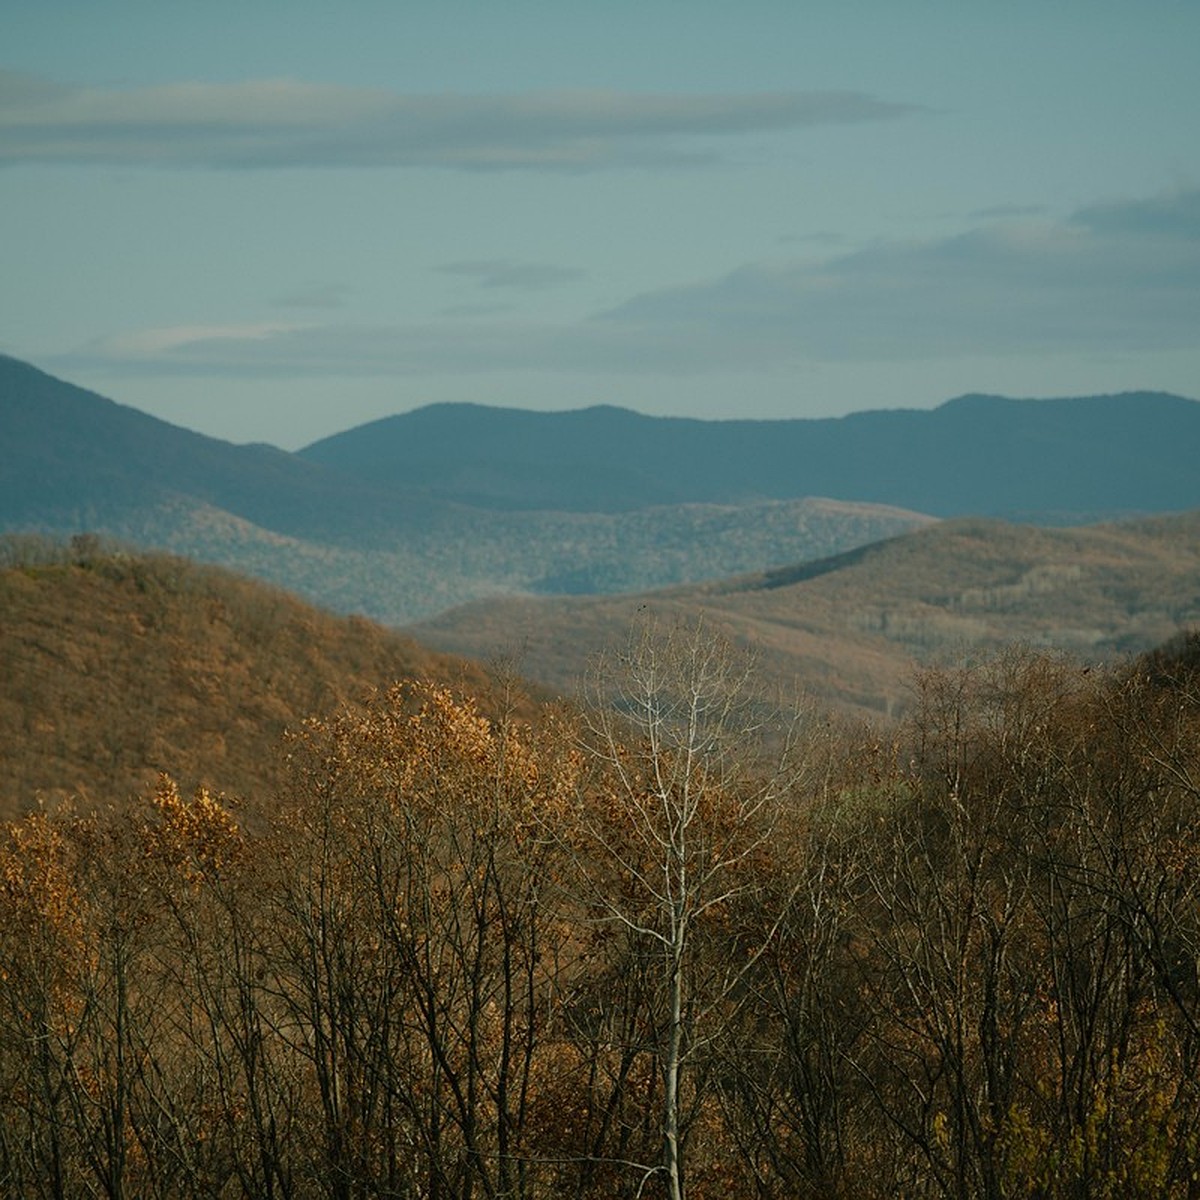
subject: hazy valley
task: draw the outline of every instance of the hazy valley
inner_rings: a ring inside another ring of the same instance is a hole
[[[220,564],[281,585],[322,606],[400,625],[476,600],[496,596],[617,594],[701,582],[832,556],[950,517],[983,515],[1056,526],[1200,507],[1195,451],[1200,442],[1200,403],[1154,394],[1038,402],[967,396],[931,411],[865,413],[835,421],[713,422],[654,419],[617,409],[541,414],[469,406],[435,406],[352,430],[291,455],[266,446],[236,446],[188,432],[67,384],[12,359],[0,359],[0,529],[73,534],[86,530]]]
[[[782,686],[800,686],[818,702],[890,717],[911,700],[914,665],[976,661],[1011,644],[1074,654],[1083,663],[1108,663],[1152,648],[1180,630],[1200,624],[1200,513],[1118,524],[1047,530],[984,520],[953,520],[832,558],[729,580],[624,597],[503,600],[477,603],[410,627],[413,635],[430,646],[477,657],[514,653],[532,679],[566,690],[581,676],[589,657],[616,643],[645,615],[694,621],[702,614],[730,638],[759,652],[762,671]]]
[[[168,425],[7,358],[0,360],[0,529],[66,538],[87,531],[130,546],[169,551],[282,586],[321,608],[403,627],[423,646],[479,661],[511,660],[536,685],[570,695],[595,654],[622,641],[647,615],[692,621],[699,616],[758,656],[763,674],[821,704],[872,717],[894,718],[910,703],[915,666],[975,659],[1013,643],[1075,654],[1081,663],[1109,663],[1147,650],[1200,621],[1200,404],[1175,397],[1139,395],[1039,402],[968,396],[929,412],[868,412],[837,421],[715,422],[652,419],[610,408],[546,414],[439,405],[348,431],[291,455],[267,446],[235,446]],[[137,677],[195,678],[179,695],[204,693],[208,704],[168,716],[162,697],[78,754],[46,749],[22,791],[80,788],[90,759],[103,763],[103,784],[124,786],[173,761],[189,780],[210,749],[208,782],[237,790],[255,781],[242,767],[217,768],[256,756],[235,745],[251,725],[275,738],[283,726],[436,660],[364,623],[350,626],[244,583],[135,557],[89,575],[65,549],[53,571],[7,573],[8,727],[70,743],[68,713],[136,711]],[[357,638],[388,652],[346,648],[314,677],[301,636],[274,629],[286,610],[322,644]],[[133,576],[151,578],[166,625],[148,624]],[[159,635],[110,644],[114,629],[159,629]],[[245,665],[261,652],[273,658],[270,671]],[[126,673],[104,684],[97,661]],[[41,611],[42,635],[29,635],[31,611]],[[53,650],[81,639],[103,650]],[[260,720],[240,712],[245,704],[276,716]],[[90,664],[73,685],[69,665]]]

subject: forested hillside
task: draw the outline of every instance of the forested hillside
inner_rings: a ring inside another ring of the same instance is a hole
[[[403,683],[365,706],[307,722],[285,746],[270,820],[253,828],[211,791],[182,792],[166,777],[137,806],[34,814],[8,828],[0,859],[0,1184],[8,1195],[181,1197],[745,1197],[1191,1197],[1200,1138],[1196,1061],[1200,1031],[1200,650],[1194,635],[1118,672],[1013,652],[972,668],[923,675],[911,719],[885,736],[774,707],[741,657],[708,628],[648,625],[598,667],[590,702],[527,722],[439,684]]]
[[[220,564],[283,586],[325,607],[398,625],[479,597],[498,595],[629,591],[724,575],[836,552],[928,523],[931,518],[889,506],[808,498],[748,501],[740,504],[686,503],[642,509],[622,503],[616,511],[510,511],[508,506],[470,507],[412,470],[375,482],[354,466],[334,469],[262,445],[238,446],[189,432],[0,356],[0,530],[66,535],[95,531],[134,545]],[[562,464],[544,462],[512,468],[550,481]]]
[[[277,589],[178,558],[122,552],[86,536],[66,545],[32,537],[0,537],[0,816],[11,817],[35,804],[77,793],[87,805],[120,803],[168,769],[188,789],[198,784],[244,796],[263,795],[279,783],[279,738],[309,715],[360,702],[372,688],[384,688],[403,676],[431,677],[481,690],[486,682],[481,667],[433,652],[362,619],[334,617]]]
[[[997,651],[1013,643],[1071,652],[1090,662],[1111,662],[1145,650],[1200,622],[1200,511],[1145,520],[1067,529],[1049,529],[976,519],[949,521],[828,558],[699,585],[626,596],[494,600],[451,611],[410,627],[417,639],[443,650],[479,657],[519,646],[527,676],[562,690],[580,677],[588,657],[620,637],[646,611],[691,620],[701,613],[728,636],[761,654],[762,669],[784,687],[801,686],[819,701],[877,717],[898,712],[910,701],[913,663],[946,663]]]

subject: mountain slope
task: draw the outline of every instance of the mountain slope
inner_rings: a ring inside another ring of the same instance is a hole
[[[481,694],[488,685],[482,668],[436,653],[359,618],[340,618],[315,609],[276,589],[173,557],[97,553],[84,542],[71,554],[38,539],[0,538],[0,680],[0,819],[30,808],[36,799],[79,793],[89,801],[119,804],[165,769],[188,788],[200,782],[263,802],[277,782],[277,744],[284,730],[312,714],[330,712],[402,677],[415,675],[461,684]]]
[[[466,507],[407,481],[399,485],[373,484],[264,446],[237,446],[188,432],[58,380],[11,359],[0,359],[0,528],[70,534],[86,530],[223,564],[288,587],[321,604],[399,624],[485,595],[639,589],[724,575],[858,545],[924,523],[928,518],[890,508],[804,500],[737,506],[687,505],[619,513],[489,511]]]
[[[437,405],[371,423],[315,443],[300,452],[305,459],[387,485],[404,479],[444,498],[487,507],[617,511],[684,502],[734,503],[751,499],[817,496],[885,504],[936,515],[1034,515],[1051,521],[1097,519],[1111,514],[1183,510],[1200,505],[1200,403],[1161,393],[1131,393],[1113,396],[1031,401],[967,395],[931,411],[874,411],[828,420],[708,421],[648,417],[608,406],[553,414],[486,408],[475,405]]]
[[[783,682],[796,681],[821,701],[870,713],[895,712],[903,705],[914,664],[998,650],[1014,641],[1074,653],[1089,661],[1109,660],[1158,645],[1180,630],[1200,624],[1200,512],[1119,524],[1067,529],[1045,529],[980,519],[950,521],[824,560],[702,585],[669,589],[637,596],[509,601],[473,605],[409,627],[424,644],[472,656],[521,649],[524,673],[550,687],[571,689],[591,654],[624,638],[630,626],[647,615],[694,620],[699,613],[762,653],[764,668]]]
[[[714,422],[649,418],[611,407],[551,414],[439,405],[365,426],[292,455],[267,446],[237,446],[180,429],[8,359],[0,358],[0,530],[105,533],[124,541],[214,561],[291,588],[319,604],[393,623],[409,622],[475,599],[502,595],[616,593],[718,578],[848,550],[929,523],[925,512],[1030,512],[1040,522],[1200,505],[1200,403],[1150,394],[1039,402],[968,396],[932,412],[874,412],[830,421]]]
[[[436,508],[402,488],[376,489],[267,445],[236,445],[188,431],[55,378],[14,359],[0,356],[0,513],[7,528],[35,525],[59,528],[94,529],[137,518],[166,503],[204,505],[233,513],[256,525],[282,534],[319,539],[352,538],[373,530],[429,522]]]

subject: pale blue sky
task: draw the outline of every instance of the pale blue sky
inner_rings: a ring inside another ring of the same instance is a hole
[[[1200,396],[1200,4],[1195,0],[828,3],[577,2],[340,3],[0,2],[0,350],[187,427],[237,441],[266,440],[290,449],[362,421],[444,399],[556,409],[612,402],[652,413],[761,417],[833,415],[866,408],[931,406],[966,390],[1045,396],[1149,388]]]

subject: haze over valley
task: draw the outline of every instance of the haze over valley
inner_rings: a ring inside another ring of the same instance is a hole
[[[689,619],[706,612],[736,641],[760,651],[765,673],[836,705],[887,717],[904,710],[915,665],[996,650],[1011,642],[1071,652],[1092,663],[1146,651],[1199,620],[1200,402],[1149,393],[1037,401],[968,395],[930,410],[867,412],[839,419],[756,422],[652,418],[611,407],[546,414],[472,406],[434,406],[345,431],[292,454],[265,445],[239,446],[183,430],[9,359],[0,361],[0,439],[4,446],[0,522],[12,533],[103,536],[118,545],[171,551],[282,585],[326,609],[408,628],[430,646],[483,661],[515,656],[532,681],[570,695],[589,661],[650,611]]]

